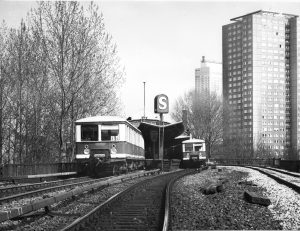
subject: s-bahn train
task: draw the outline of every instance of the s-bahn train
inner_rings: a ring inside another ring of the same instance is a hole
[[[93,176],[99,177],[97,176],[115,175],[125,171],[140,169],[144,167],[145,154],[144,153],[144,141],[140,131],[125,119],[114,116],[94,116],[96,117],[91,117],[80,119],[75,122],[76,138],[76,160],[79,164],[79,172]]]
[[[190,139],[182,142],[182,147],[183,157],[182,162],[183,160],[183,167],[186,168],[198,168],[202,165],[205,165],[206,163],[206,156],[205,145],[205,141],[200,139]]]

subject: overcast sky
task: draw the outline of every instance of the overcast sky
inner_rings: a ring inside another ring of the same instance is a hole
[[[200,67],[200,62],[202,55],[211,60],[222,61],[222,25],[230,23],[230,19],[239,16],[258,10],[263,10],[294,14],[300,15],[300,1],[284,1],[279,2],[265,1],[253,1],[249,2],[243,1],[212,1],[208,2],[200,1],[97,1],[104,16],[106,29],[113,37],[114,41],[117,45],[121,64],[125,67],[126,81],[121,90],[121,95],[124,107],[124,116],[131,116],[139,119],[143,114],[143,82],[146,81],[146,116],[153,118],[155,116],[153,106],[154,97],[158,94],[166,94],[169,98],[171,108],[177,97],[181,96],[190,89],[194,88],[195,68]],[[6,21],[9,26],[16,27],[20,21],[35,4],[31,2],[17,1],[0,1],[0,19]]]

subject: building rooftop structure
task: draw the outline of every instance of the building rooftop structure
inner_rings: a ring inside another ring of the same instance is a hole
[[[263,13],[278,15],[283,15],[289,17],[298,17],[298,15],[290,14],[276,12],[261,10],[257,10],[259,11],[256,11],[240,16],[230,19],[232,21],[238,21],[245,17],[256,14]]]

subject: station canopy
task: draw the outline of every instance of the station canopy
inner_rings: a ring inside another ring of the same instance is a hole
[[[179,122],[162,126],[161,125],[157,125],[145,122],[141,122],[138,128],[142,133],[145,141],[148,140],[153,142],[158,139],[158,136],[159,128],[161,133],[163,129],[164,137],[164,142],[166,142],[170,141],[174,139],[182,134],[184,130],[184,126],[182,122]]]

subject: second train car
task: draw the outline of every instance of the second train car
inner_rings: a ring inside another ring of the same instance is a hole
[[[206,156],[205,145],[205,141],[200,139],[190,139],[182,142],[183,160],[182,158],[184,168],[199,168],[202,164],[202,166],[206,164]]]
[[[143,167],[145,158],[144,149],[144,141],[141,132],[134,126],[125,119],[115,116],[97,116],[93,117],[89,117],[77,120],[75,123],[76,131],[76,161],[80,164],[82,172],[93,176],[101,176],[121,173],[121,172],[144,168]]]

